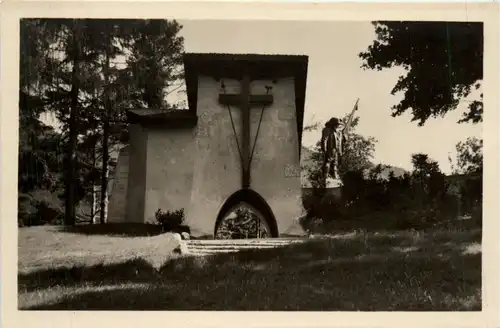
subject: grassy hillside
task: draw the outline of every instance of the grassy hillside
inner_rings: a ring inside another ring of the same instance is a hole
[[[181,258],[172,253],[175,244],[168,234],[136,236],[115,235],[108,231],[104,234],[94,231],[66,231],[53,227],[31,227],[19,229],[19,244],[18,303],[20,309],[57,310],[298,310],[352,311],[425,310],[481,310],[481,229],[463,232],[440,230],[427,232],[369,233],[359,232],[339,235],[273,250],[254,250],[233,254],[222,254],[209,257]]]

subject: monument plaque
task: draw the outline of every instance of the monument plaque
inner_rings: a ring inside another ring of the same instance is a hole
[[[290,178],[296,177],[300,177],[301,174],[300,165],[292,164],[286,164],[284,170],[285,177]]]
[[[198,125],[197,130],[197,136],[199,137],[203,137],[205,138],[210,137],[211,133],[211,127],[209,124],[205,123],[206,124],[202,124]]]

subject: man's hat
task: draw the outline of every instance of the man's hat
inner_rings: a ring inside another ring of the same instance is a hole
[[[340,120],[338,118],[334,117],[333,116],[330,120],[325,123],[325,127],[334,128],[338,127],[340,124]]]

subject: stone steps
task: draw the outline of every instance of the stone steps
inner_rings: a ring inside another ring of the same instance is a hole
[[[187,250],[186,255],[202,256],[209,255],[238,252],[242,250],[257,249],[269,249],[303,242],[308,239],[302,238],[264,238],[260,239],[249,239],[227,240],[184,240],[185,245]]]

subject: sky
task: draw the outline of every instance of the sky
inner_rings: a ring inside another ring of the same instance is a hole
[[[402,95],[391,95],[391,91],[403,71],[399,68],[382,71],[363,70],[358,54],[366,49],[375,39],[374,29],[370,22],[253,21],[200,20],[196,21],[178,21],[184,26],[180,33],[185,39],[185,52],[242,53],[308,55],[309,59],[304,120],[305,124],[324,122],[333,116],[342,116],[351,111],[357,98],[360,98],[358,114],[360,120],[356,132],[364,136],[371,136],[377,139],[373,162],[396,166],[409,170],[412,168],[410,160],[413,153],[422,152],[438,162],[443,172],[450,173],[449,154],[454,158],[456,143],[472,136],[481,137],[481,125],[465,124],[457,123],[469,103],[463,101],[456,111],[448,114],[443,118],[430,119],[423,127],[419,127],[416,122],[411,122],[411,116],[407,114],[395,118],[391,116],[391,107],[399,102]],[[303,146],[313,146],[320,137],[320,131],[304,133]]]

